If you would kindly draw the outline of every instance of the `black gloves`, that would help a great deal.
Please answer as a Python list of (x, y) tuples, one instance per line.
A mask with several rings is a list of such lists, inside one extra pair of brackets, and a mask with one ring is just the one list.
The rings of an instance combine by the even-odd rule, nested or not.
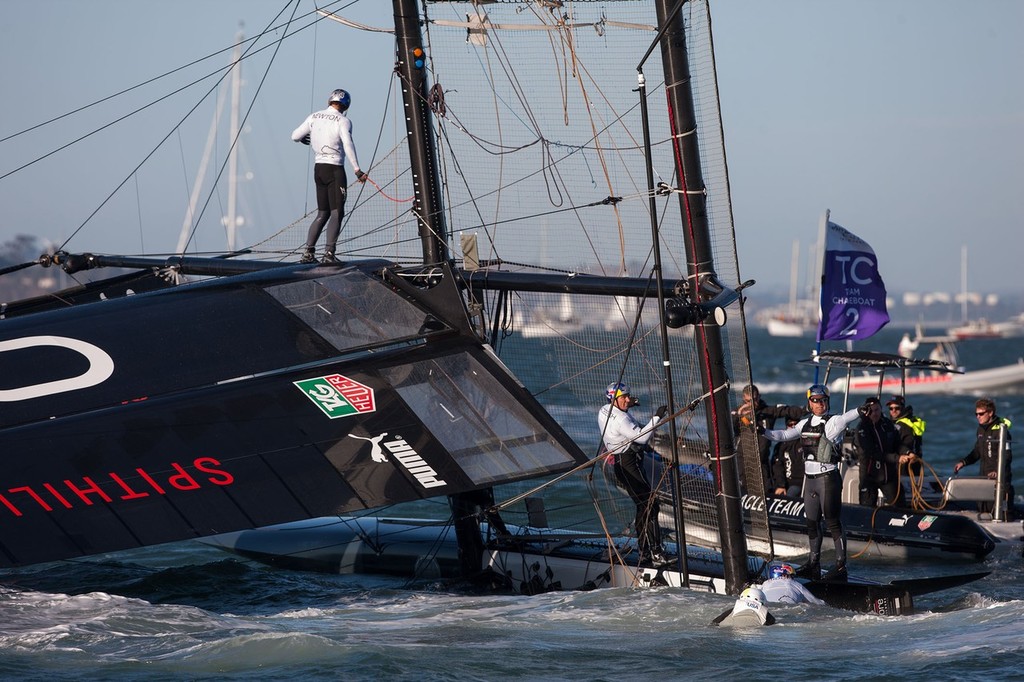
[(310, 134), (306, 134), (304, 137), (299, 140), (299, 141), (307, 146), (311, 144), (311, 141)]
[(356, 173), (356, 177), (358, 181), (362, 183), (366, 181), (367, 177), (368, 177), (366, 173), (361, 170)]
[(762, 424), (758, 423), (755, 428), (757, 435), (762, 436), (765, 434), (765, 428)]
[(857, 408), (858, 414), (863, 418), (868, 417), (871, 407), (869, 404), (863, 404)]
[(658, 407), (655, 413), (659, 420), (663, 418), (667, 412), (669, 408), (665, 405), (661, 405), (663, 406)]

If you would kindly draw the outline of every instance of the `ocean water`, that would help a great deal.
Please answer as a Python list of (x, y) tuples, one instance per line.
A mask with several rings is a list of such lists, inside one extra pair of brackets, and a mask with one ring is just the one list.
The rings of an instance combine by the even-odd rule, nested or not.
[[(993, 572), (980, 582), (916, 598), (917, 615), (899, 618), (847, 613), (827, 607), (773, 605), (777, 626), (743, 631), (712, 627), (707, 623), (732, 604), (732, 598), (669, 588), (643, 589), (619, 588), (527, 596), (459, 593), (446, 584), (408, 585), (396, 580), (281, 571), (230, 557), (198, 543), (180, 543), (142, 550), (0, 572), (0, 679), (89, 680), (237, 679), (456, 680), (531, 679), (537, 680), (716, 679), (763, 677), (795, 680), (1020, 679), (1024, 653), (1024, 559), (1004, 556), (977, 563), (853, 563), (852, 572), (879, 580), (981, 570)], [(972, 446), (974, 397), (922, 397), (911, 401), (928, 423), (926, 454), (929, 462), (944, 474)], [(756, 379), (768, 401), (798, 401), (813, 371), (792, 361), (809, 353), (811, 341), (772, 339), (754, 330), (750, 339)], [(964, 343), (961, 360), (970, 368), (1013, 363), (1024, 351), (1021, 339)], [(998, 396), (1000, 414), (1024, 424), (1021, 395)], [(900, 334), (886, 331), (879, 335), (879, 351), (895, 345)]]

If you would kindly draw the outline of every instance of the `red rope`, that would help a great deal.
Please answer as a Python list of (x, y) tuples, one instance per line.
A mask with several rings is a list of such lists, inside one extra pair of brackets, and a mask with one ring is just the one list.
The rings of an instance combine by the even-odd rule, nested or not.
[(413, 201), (414, 196), (407, 199), (400, 199), (392, 197), (385, 192), (383, 190), (379, 185), (368, 176), (367, 175), (366, 181), (375, 187), (379, 193), (387, 199), (394, 202), (399, 203), (403, 203)]

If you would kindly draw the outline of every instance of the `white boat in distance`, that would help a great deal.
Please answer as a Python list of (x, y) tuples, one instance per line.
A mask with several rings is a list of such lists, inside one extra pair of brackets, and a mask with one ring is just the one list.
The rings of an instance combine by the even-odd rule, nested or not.
[[(899, 355), (861, 351), (826, 351), (807, 361), (813, 363), (826, 362), (830, 371), (834, 367), (847, 368), (846, 376), (835, 379), (830, 385), (831, 391), (852, 394), (986, 394), (1010, 392), (1024, 386), (1024, 358), (1018, 358), (1018, 363), (985, 369), (966, 371), (959, 363), (954, 337), (918, 337), (912, 342), (906, 334), (901, 342)], [(921, 343), (935, 343), (935, 347), (927, 360), (915, 359), (908, 356)]]

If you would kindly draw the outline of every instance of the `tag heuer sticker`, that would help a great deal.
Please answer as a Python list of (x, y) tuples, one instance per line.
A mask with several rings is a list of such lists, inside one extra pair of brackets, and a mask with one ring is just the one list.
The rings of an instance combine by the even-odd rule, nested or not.
[(329, 417), (333, 419), (364, 413), (374, 412), (376, 408), (373, 389), (340, 374), (335, 374), (295, 382), (293, 383)]

